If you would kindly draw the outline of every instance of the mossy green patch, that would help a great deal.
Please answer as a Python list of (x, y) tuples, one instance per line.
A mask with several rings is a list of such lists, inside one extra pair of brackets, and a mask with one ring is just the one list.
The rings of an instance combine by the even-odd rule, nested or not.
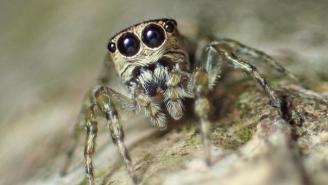
[[(241, 94), (235, 104), (234, 112), (229, 115), (227, 115), (228, 119), (221, 120), (225, 124), (221, 125), (217, 124), (213, 130), (212, 137), (214, 143), (221, 147), (225, 148), (223, 149), (235, 150), (245, 143), (250, 140), (256, 128), (256, 123), (260, 116), (259, 114), (263, 108), (264, 100), (260, 99), (264, 96), (259, 95), (259, 91), (258, 93), (255, 89), (254, 91), (247, 91)], [(226, 123), (225, 120), (230, 120)]]
[(239, 122), (233, 122), (231, 124), (214, 128), (212, 135), (213, 140), (215, 144), (225, 149), (234, 150), (238, 148), (245, 143), (250, 140), (255, 130), (255, 126), (256, 125)]
[(88, 183), (86, 179), (84, 177), (84, 180), (77, 185), (88, 185)]

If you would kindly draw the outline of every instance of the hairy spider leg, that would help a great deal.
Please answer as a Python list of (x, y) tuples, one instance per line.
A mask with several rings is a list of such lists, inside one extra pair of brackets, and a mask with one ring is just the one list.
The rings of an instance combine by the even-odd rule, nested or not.
[(92, 101), (90, 98), (92, 97), (91, 94), (91, 90), (84, 96), (83, 100), (83, 104), (82, 105), (76, 121), (75, 121), (72, 132), (70, 134), (71, 139), (70, 140), (71, 142), (69, 147), (66, 153), (64, 164), (61, 170), (60, 169), (60, 174), (61, 176), (65, 176), (67, 173), (70, 166), (76, 149), (82, 132), (85, 124), (84, 125), (85, 119), (85, 113), (87, 110), (91, 105), (90, 105)]
[[(253, 65), (234, 54), (233, 49), (228, 45), (223, 43), (219, 43), (214, 41), (207, 45), (204, 49), (204, 55), (208, 58), (202, 66), (207, 70), (209, 74), (214, 75), (219, 73), (220, 69), (213, 69), (213, 66), (217, 68), (221, 65), (219, 64), (213, 64), (213, 62), (226, 62), (231, 65), (236, 69), (240, 69), (253, 78), (264, 90), (269, 97), (270, 98), (270, 102), (273, 107), (280, 108), (281, 106), (281, 100), (262, 75), (258, 72), (257, 68)], [(209, 84), (214, 84), (216, 79), (215, 77), (209, 77), (210, 81)]]
[(208, 92), (215, 86), (216, 82), (219, 77), (221, 70), (221, 66), (222, 62), (226, 62), (233, 65), (235, 69), (236, 68), (244, 71), (255, 79), (259, 85), (263, 88), (270, 99), (271, 105), (276, 108), (280, 111), (281, 103), (280, 99), (276, 93), (270, 86), (265, 79), (261, 76), (256, 67), (247, 62), (239, 57), (232, 52), (235, 50), (228, 45), (221, 42), (214, 41), (204, 47), (202, 55), (201, 60), (196, 63), (196, 68), (194, 72), (194, 79), (195, 105), (195, 111), (197, 115), (200, 119), (200, 125), (201, 137), (204, 150), (206, 163), (209, 165), (211, 164), (210, 142), (209, 135), (210, 127), (210, 123), (208, 119), (208, 115), (211, 109), (211, 105), (208, 96)]
[(203, 68), (196, 68), (193, 74), (193, 80), (195, 84), (194, 87), (195, 100), (194, 109), (195, 112), (199, 118), (200, 122), (200, 127), (199, 125), (201, 135), (201, 139), (205, 156), (205, 161), (207, 165), (211, 165), (212, 162), (211, 157), (211, 146), (209, 134), (211, 126), (208, 117), (209, 113), (211, 109), (210, 103), (208, 98), (209, 84), (209, 77), (207, 71)]
[(292, 80), (293, 81), (299, 84), (303, 83), (292, 73), (285, 68), (280, 64), (272, 57), (264, 52), (241, 43), (232, 39), (225, 38), (223, 39), (219, 39), (216, 41), (211, 44), (213, 44), (217, 45), (221, 44), (225, 44), (229, 46), (235, 55), (239, 56), (240, 55), (245, 55), (250, 57), (251, 58), (255, 59), (259, 59), (259, 61), (263, 62), (268, 65), (273, 69)]
[[(127, 170), (132, 180), (136, 184), (137, 182), (137, 177), (133, 166), (131, 160), (129, 153), (124, 142), (124, 132), (119, 120), (118, 113), (112, 100), (113, 94), (117, 93), (110, 88), (106, 86), (99, 86), (94, 92), (94, 96), (95, 102), (100, 111), (107, 121), (107, 125), (111, 135), (113, 142), (117, 147), (120, 154), (123, 160)], [(92, 183), (94, 178), (92, 160), (91, 156), (93, 155), (94, 151), (92, 147), (94, 140), (89, 142), (92, 138), (92, 133), (88, 134), (87, 133), (87, 138), (86, 142), (85, 151), (86, 172), (89, 180), (89, 185), (93, 185)], [(86, 116), (86, 123), (90, 122)], [(90, 146), (90, 152), (88, 151)], [(87, 132), (88, 133), (88, 129)]]

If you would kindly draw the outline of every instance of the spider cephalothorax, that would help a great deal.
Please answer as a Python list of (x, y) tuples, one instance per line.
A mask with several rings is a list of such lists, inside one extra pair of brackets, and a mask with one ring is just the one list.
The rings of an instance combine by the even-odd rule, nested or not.
[[(270, 99), (271, 105), (277, 108), (281, 108), (281, 102), (276, 93), (258, 71), (256, 67), (245, 60), (241, 56), (245, 55), (249, 58), (261, 60), (283, 74), (295, 80), (296, 78), (281, 66), (270, 56), (260, 51), (230, 39), (217, 39), (194, 46), (187, 45), (186, 39), (178, 32), (176, 20), (170, 19), (155, 19), (131, 26), (118, 33), (111, 38), (107, 47), (109, 58), (104, 68), (113, 66), (123, 85), (127, 87), (129, 96), (125, 96), (111, 88), (108, 78), (111, 74), (106, 71), (100, 83), (91, 91), (91, 97), (87, 99), (87, 103), (82, 107), (81, 116), (82, 120), (85, 124), (87, 134), (85, 148), (85, 162), (86, 172), (90, 185), (94, 185), (94, 175), (92, 158), (95, 151), (95, 141), (97, 134), (98, 121), (96, 117), (100, 115), (105, 118), (113, 141), (116, 145), (132, 180), (136, 183), (138, 182), (128, 151), (124, 143), (124, 133), (119, 118), (118, 106), (127, 111), (138, 111), (143, 110), (146, 116), (160, 129), (166, 128), (166, 119), (169, 116), (178, 121), (184, 114), (184, 104), (183, 99), (188, 98), (193, 99), (194, 111), (199, 119), (201, 138), (207, 164), (211, 164), (211, 157), (209, 137), (210, 122), (207, 116), (211, 110), (209, 92), (214, 89), (221, 70), (221, 63), (227, 63), (236, 68), (240, 69), (255, 79), (258, 84), (262, 87)], [(75, 148), (73, 144), (68, 156), (72, 154)], [(64, 169), (64, 172), (68, 165), (68, 159)], [(196, 48), (202, 52), (199, 52), (191, 48)], [(194, 53), (203, 53), (198, 56)]]
[[(132, 94), (136, 95), (140, 94), (144, 94), (150, 97), (155, 102), (160, 106), (163, 102), (168, 112), (172, 118), (178, 120), (183, 116), (183, 106), (182, 99), (186, 97), (192, 97), (191, 90), (187, 88), (190, 81), (189, 66), (189, 56), (185, 47), (184, 43), (179, 34), (176, 21), (169, 19), (158, 19), (149, 21), (134, 25), (116, 34), (109, 42), (108, 47), (116, 70), (124, 83)], [(165, 115), (158, 113), (160, 115), (151, 120), (157, 125), (164, 125), (160, 122), (165, 122)]]

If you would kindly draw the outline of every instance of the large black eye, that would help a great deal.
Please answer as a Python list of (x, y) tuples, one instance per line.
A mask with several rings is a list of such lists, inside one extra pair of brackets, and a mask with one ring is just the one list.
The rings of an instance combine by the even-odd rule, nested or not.
[(164, 41), (165, 37), (164, 31), (160, 26), (153, 24), (149, 24), (151, 25), (146, 26), (143, 31), (142, 34), (142, 40), (148, 47), (153, 48), (160, 46)]
[(140, 47), (140, 43), (138, 38), (132, 33), (124, 33), (118, 40), (117, 45), (118, 49), (120, 52), (122, 54), (129, 57), (134, 55), (139, 51)]

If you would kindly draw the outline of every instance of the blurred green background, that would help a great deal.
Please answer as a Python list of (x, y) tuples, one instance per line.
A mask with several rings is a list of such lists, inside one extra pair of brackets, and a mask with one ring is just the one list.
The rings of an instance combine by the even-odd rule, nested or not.
[[(266, 51), (282, 59), (282, 63), (288, 64), (287, 68), (308, 80), (319, 78), (327, 82), (328, 46), (328, 1), (322, 0), (296, 0), (292, 1), (278, 0), (249, 0), (233, 1), (211, 0), (168, 0), (162, 1), (146, 0), (138, 1), (116, 0), (31, 0), (27, 1), (19, 0), (0, 0), (0, 127), (0, 184), (20, 184), (32, 175), (31, 169), (42, 166), (42, 160), (47, 160), (38, 154), (46, 149), (55, 154), (59, 152), (48, 146), (59, 144), (55, 142), (62, 132), (67, 133), (78, 110), (83, 93), (93, 84), (100, 68), (106, 51), (107, 40), (114, 33), (125, 27), (140, 21), (154, 18), (169, 17), (177, 19), (181, 32), (193, 37), (197, 33), (213, 33), (221, 37), (230, 37), (252, 46)], [(320, 86), (319, 90), (327, 92), (327, 86)]]

